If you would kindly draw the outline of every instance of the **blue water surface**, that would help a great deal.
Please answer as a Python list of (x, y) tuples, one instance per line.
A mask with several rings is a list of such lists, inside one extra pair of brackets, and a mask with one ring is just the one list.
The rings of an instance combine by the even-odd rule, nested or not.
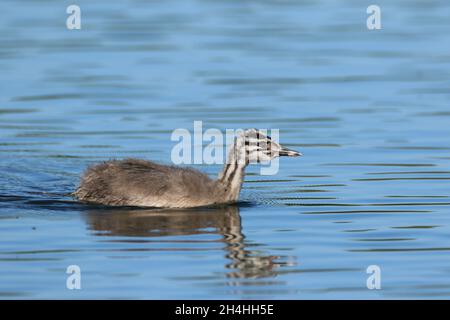
[[(367, 1), (222, 0), (108, 1), (76, 0), (82, 11), (82, 30), (67, 30), (66, 23), (68, 1), (1, 0), (0, 15), (0, 298), (15, 299), (57, 298), (62, 299), (383, 299), (450, 298), (450, 2), (442, 0), (424, 1), (376, 1), (382, 11), (382, 30), (367, 30)], [(201, 120), (205, 129), (257, 128), (280, 129), (280, 142), (305, 154), (303, 158), (281, 159), (278, 175), (262, 176), (257, 165), (248, 168), (239, 205), (233, 206), (172, 211), (92, 206), (79, 203), (70, 196), (86, 167), (108, 159), (134, 157), (170, 163), (172, 130), (182, 128), (192, 129), (194, 120)], [(67, 266), (78, 265), (81, 270), (81, 290), (67, 290)], [(381, 270), (381, 290), (368, 290), (366, 268), (376, 264)], [(199, 165), (195, 166), (214, 177), (220, 169), (220, 165)]]

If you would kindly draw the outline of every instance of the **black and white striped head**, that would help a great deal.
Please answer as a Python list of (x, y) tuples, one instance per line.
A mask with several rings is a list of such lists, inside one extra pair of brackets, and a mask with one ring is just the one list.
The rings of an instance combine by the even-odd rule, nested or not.
[(243, 131), (239, 138), (243, 141), (243, 147), (245, 151), (245, 156), (247, 163), (253, 163), (266, 162), (280, 156), (287, 156), (292, 157), (301, 156), (302, 154), (294, 150), (289, 149), (281, 145), (269, 136), (267, 134), (266, 130), (248, 129)]

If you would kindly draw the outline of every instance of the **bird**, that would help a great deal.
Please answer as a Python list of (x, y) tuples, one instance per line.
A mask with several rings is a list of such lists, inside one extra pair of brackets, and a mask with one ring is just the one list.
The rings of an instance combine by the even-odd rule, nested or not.
[(284, 147), (260, 130), (256, 129), (239, 130), (228, 150), (228, 156), (223, 168), (216, 179), (211, 179), (208, 175), (193, 168), (159, 164), (151, 161), (131, 158), (120, 160), (115, 159), (91, 166), (85, 172), (78, 187), (72, 195), (81, 202), (111, 206), (127, 206), (165, 208), (188, 208), (237, 203), (244, 179), (246, 166), (251, 163), (266, 162), (280, 156), (296, 157), (302, 155), (301, 153)]

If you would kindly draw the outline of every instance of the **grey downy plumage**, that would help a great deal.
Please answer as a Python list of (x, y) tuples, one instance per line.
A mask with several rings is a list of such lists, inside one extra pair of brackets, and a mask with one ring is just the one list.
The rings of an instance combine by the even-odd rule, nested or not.
[(185, 208), (236, 202), (238, 200), (245, 173), (245, 167), (250, 163), (265, 161), (269, 161), (279, 156), (300, 156), (298, 152), (283, 147), (261, 132), (255, 129), (249, 129), (242, 132), (235, 139), (228, 152), (228, 158), (223, 169), (216, 180), (209, 178), (206, 174), (191, 168), (163, 165), (149, 161), (137, 159), (112, 160), (88, 168), (82, 177), (80, 185), (73, 195), (81, 201), (106, 205), (121, 206), (136, 206), (170, 208)]

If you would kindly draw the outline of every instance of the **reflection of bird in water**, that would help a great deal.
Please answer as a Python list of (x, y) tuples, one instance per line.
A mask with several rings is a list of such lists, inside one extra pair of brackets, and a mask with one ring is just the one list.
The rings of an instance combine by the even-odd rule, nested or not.
[(99, 236), (159, 237), (164, 236), (175, 236), (214, 233), (222, 236), (221, 241), (225, 243), (226, 257), (232, 261), (225, 266), (233, 270), (226, 275), (233, 278), (249, 278), (266, 277), (276, 275), (276, 269), (281, 266), (283, 262), (276, 262), (280, 257), (260, 254), (262, 252), (255, 252), (248, 249), (245, 243), (245, 237), (242, 232), (241, 221), (238, 206), (226, 206), (213, 208), (204, 208), (192, 210), (188, 209), (172, 209), (168, 210), (156, 209), (139, 210), (123, 208), (90, 210), (86, 217), (89, 228), (93, 231), (97, 231)]
[(73, 195), (81, 201), (109, 205), (178, 208), (194, 207), (235, 202), (238, 200), (245, 173), (245, 167), (252, 162), (269, 161), (279, 156), (299, 156), (300, 153), (283, 147), (256, 129), (248, 129), (237, 136), (234, 143), (229, 149), (227, 161), (217, 180), (212, 180), (205, 174), (193, 169), (162, 165), (147, 161), (135, 159), (128, 159), (120, 161), (113, 160), (89, 168), (84, 175), (80, 185)]

